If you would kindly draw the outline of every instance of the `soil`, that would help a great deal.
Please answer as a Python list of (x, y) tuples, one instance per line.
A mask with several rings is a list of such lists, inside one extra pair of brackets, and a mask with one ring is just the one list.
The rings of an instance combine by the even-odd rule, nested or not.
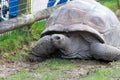
[(93, 60), (95, 61), (77, 61), (76, 64), (79, 68), (75, 69), (77, 68), (74, 69), (65, 71), (66, 75), (67, 74), (72, 76), (67, 80), (77, 80), (79, 77), (87, 75), (94, 71), (97, 67), (97, 69), (100, 68), (105, 68), (112, 67), (112, 65), (106, 62), (101, 62), (97, 61)]
[[(94, 61), (78, 61), (77, 59), (76, 63), (74, 60), (74, 63), (78, 66), (77, 70), (75, 67), (75, 69), (65, 70), (64, 72), (65, 74), (70, 76), (70, 79), (68, 80), (74, 80), (72, 79), (76, 80), (78, 77), (89, 74), (90, 72), (95, 70), (97, 68), (102, 68), (111, 67), (110, 64), (104, 62)], [(38, 67), (39, 67), (41, 63), (32, 63), (24, 61), (12, 62), (7, 61), (9, 62), (5, 62), (1, 64), (0, 65), (0, 78), (4, 78), (11, 75), (16, 73), (19, 72), (20, 72), (20, 70), (24, 68), (25, 69), (30, 70), (34, 69), (33, 70)]]

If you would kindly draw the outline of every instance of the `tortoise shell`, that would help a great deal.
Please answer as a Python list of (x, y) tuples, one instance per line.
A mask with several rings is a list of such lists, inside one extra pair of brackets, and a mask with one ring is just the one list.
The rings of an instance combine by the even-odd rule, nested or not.
[(79, 32), (85, 31), (91, 33), (96, 37), (97, 37), (98, 40), (104, 43), (104, 39), (102, 35), (111, 29), (117, 27), (118, 24), (119, 26), (119, 21), (113, 12), (107, 8), (103, 6), (99, 3), (95, 1), (91, 0), (76, 0), (69, 2), (66, 4), (57, 9), (48, 19), (47, 21), (45, 30), (42, 32), (41, 37), (45, 36), (46, 35), (58, 33), (63, 32), (67, 33), (69, 32), (78, 31), (76, 32), (81, 31)]

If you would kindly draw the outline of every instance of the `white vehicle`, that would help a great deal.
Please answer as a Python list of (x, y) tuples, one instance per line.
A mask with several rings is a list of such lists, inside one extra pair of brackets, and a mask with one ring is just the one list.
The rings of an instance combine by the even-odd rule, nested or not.
[(8, 0), (0, 0), (0, 21), (7, 20), (9, 19), (9, 5)]
[(31, 0), (31, 13), (33, 13), (33, 14), (41, 10), (45, 9), (49, 7), (56, 6), (57, 4), (61, 4), (69, 1), (71, 0)]

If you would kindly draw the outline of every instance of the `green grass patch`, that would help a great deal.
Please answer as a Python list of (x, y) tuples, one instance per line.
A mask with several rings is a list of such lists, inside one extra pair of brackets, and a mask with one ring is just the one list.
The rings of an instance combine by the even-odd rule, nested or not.
[(5, 33), (1, 35), (0, 36), (0, 51), (3, 52), (9, 52), (13, 51), (17, 49), (21, 49), (23, 46), (24, 45), (29, 45), (32, 41), (34, 39), (38, 40), (40, 38), (40, 34), (43, 30), (45, 25), (45, 21), (43, 21), (39, 22), (41, 21), (34, 23), (31, 28), (26, 27), (24, 28), (14, 30), (10, 32)]
[(24, 51), (20, 51), (20, 52), (16, 54), (12, 53), (1, 53), (1, 56), (5, 59), (9, 60), (10, 61), (18, 61), (23, 60), (27, 58), (28, 54), (27, 55)]
[(41, 63), (39, 67), (35, 69), (28, 70), (24, 69), (14, 75), (9, 76), (6, 78), (0, 78), (0, 80), (63, 80), (63, 78), (67, 78), (66, 79), (72, 76), (68, 75), (63, 71), (68, 70), (75, 68), (77, 68), (77, 67), (71, 60), (57, 59), (50, 59), (46, 61)]
[[(43, 30), (45, 25), (45, 19), (44, 21), (40, 21), (35, 23), (32, 25), (30, 26), (32, 27), (26, 27), (14, 30), (10, 32), (5, 33), (0, 35), (0, 53), (3, 57), (7, 59), (7, 58), (13, 60), (15, 59), (13, 58), (21, 55), (20, 51), (21, 52), (26, 52), (26, 50), (29, 51), (31, 43), (33, 42), (31, 41), (38, 40), (40, 38), (40, 34)], [(25, 45), (27, 49), (25, 50), (24, 51), (24, 47)], [(15, 52), (15, 56), (14, 54)]]
[(105, 6), (109, 8), (113, 11), (116, 11), (117, 9), (117, 1), (115, 0), (100, 0), (100, 3)]
[(0, 51), (3, 52), (11, 52), (15, 50), (21, 49), (23, 46), (23, 45), (27, 44), (26, 45), (31, 41), (30, 34), (24, 31), (26, 29), (24, 28), (20, 29), (19, 29), (6, 33), (5, 33), (0, 36)]
[(92, 73), (88, 74), (90, 75), (85, 76), (82, 78), (79, 79), (81, 80), (118, 80), (120, 77), (120, 73), (119, 75), (120, 71), (120, 68), (105, 68), (103, 69), (97, 69)]
[(52, 70), (61, 70), (70, 69), (76, 66), (74, 65), (73, 64), (71, 60), (59, 59), (54, 58), (49, 60), (48, 60), (42, 63), (42, 65), (43, 67), (38, 68), (38, 71), (40, 71), (42, 70), (43, 73), (45, 71), (43, 70), (45, 67)]
[[(20, 72), (7, 78), (0, 78), (0, 80), (37, 80), (37, 79), (35, 79), (34, 73), (27, 72), (26, 70), (21, 70)], [(39, 80), (39, 79), (38, 80)]]
[[(74, 74), (71, 72), (69, 72), (73, 74), (69, 74), (65, 72), (68, 71), (70, 71), (71, 70), (80, 68), (81, 67), (76, 65), (76, 60), (72, 60), (60, 59), (50, 59), (45, 61), (41, 63), (40, 63), (38, 67), (34, 68), (25, 69), (25, 68), (23, 69), (19, 72), (13, 75), (9, 76), (5, 78), (0, 78), (0, 80), (71, 80), (71, 79)], [(74, 80), (119, 80), (120, 74), (119, 75), (120, 71), (120, 67), (115, 67), (113, 68), (96, 68), (95, 71), (92, 71), (87, 75), (81, 77), (81, 76), (77, 79)], [(120, 66), (120, 63), (118, 62), (114, 62), (111, 64), (118, 66), (116, 65)], [(80, 59), (79, 61), (81, 61)]]
[(45, 26), (44, 28), (46, 21), (44, 20), (40, 22), (35, 22), (37, 23), (33, 24), (31, 29), (33, 30), (31, 31), (33, 39), (38, 40), (40, 37), (40, 33), (44, 30)]

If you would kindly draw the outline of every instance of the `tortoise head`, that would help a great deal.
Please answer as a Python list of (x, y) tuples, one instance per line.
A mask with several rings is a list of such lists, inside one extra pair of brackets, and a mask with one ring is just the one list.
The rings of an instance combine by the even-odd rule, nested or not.
[(68, 38), (70, 37), (68, 37), (63, 34), (53, 34), (51, 40), (52, 38), (52, 42), (55, 47), (62, 49), (63, 47), (63, 50), (66, 46), (67, 44), (68, 46), (71, 42), (72, 41)]

